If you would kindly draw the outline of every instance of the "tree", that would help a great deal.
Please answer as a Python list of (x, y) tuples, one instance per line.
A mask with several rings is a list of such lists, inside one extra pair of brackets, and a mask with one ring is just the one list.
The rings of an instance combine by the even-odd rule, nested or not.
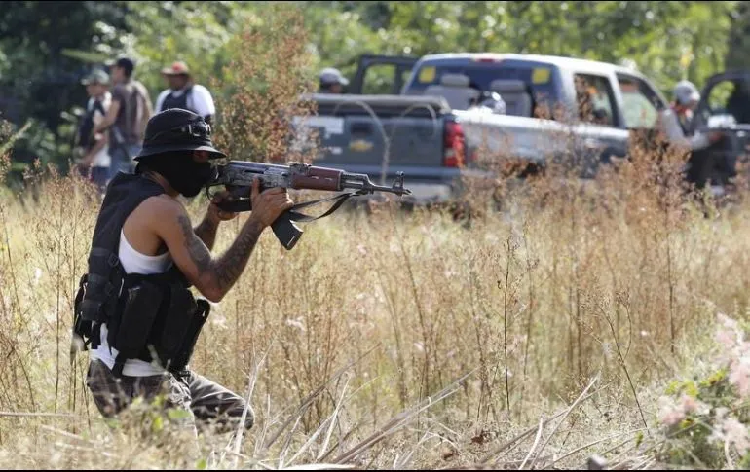
[[(744, 67), (750, 39), (750, 7), (747, 2), (577, 1), (547, 2), (519, 1), (433, 1), (391, 2), (331, 1), (311, 2), (293, 1), (280, 4), (301, 13), (308, 32), (307, 54), (313, 67), (335, 66), (352, 78), (358, 54), (367, 53), (423, 55), (431, 53), (454, 52), (533, 53), (575, 56), (616, 63), (629, 59), (663, 90), (669, 90), (679, 80), (689, 78), (699, 86), (707, 77), (724, 69), (725, 62), (732, 67)], [(34, 117), (40, 124), (31, 128), (22, 146), (47, 160), (66, 160), (66, 143), (72, 127), (65, 117), (74, 106), (83, 104), (85, 92), (78, 81), (88, 69), (125, 52), (137, 60), (136, 75), (154, 96), (165, 87), (159, 70), (176, 59), (187, 62), (199, 83), (208, 84), (213, 80), (232, 85), (231, 72), (226, 66), (238, 55), (230, 41), (242, 32), (261, 31), (272, 2), (121, 1), (55, 2), (5, 1), (0, 16), (0, 109), (14, 107), (16, 113), (6, 113), (17, 124)], [(211, 90), (216, 96), (229, 97), (234, 90)]]
[(62, 154), (69, 150), (68, 137), (62, 133), (65, 123), (62, 113), (69, 110), (75, 105), (84, 103), (86, 96), (80, 81), (87, 71), (87, 66), (80, 61), (65, 54), (66, 50), (108, 48), (119, 47), (117, 36), (111, 34), (112, 30), (126, 29), (125, 20), (127, 12), (122, 2), (63, 2), (5, 1), (0, 12), (0, 49), (3, 53), (0, 63), (0, 86), (5, 94), (12, 96), (17, 107), (10, 115), (15, 119), (17, 125), (29, 119), (39, 122), (39, 126), (27, 133), (27, 137), (19, 141), (14, 151), (14, 159), (40, 157), (44, 161), (54, 161)]
[(727, 67), (738, 69), (747, 68), (750, 61), (750, 4), (747, 2), (737, 2), (736, 8), (729, 11), (730, 22), (731, 24), (730, 30), (729, 49), (726, 60)]

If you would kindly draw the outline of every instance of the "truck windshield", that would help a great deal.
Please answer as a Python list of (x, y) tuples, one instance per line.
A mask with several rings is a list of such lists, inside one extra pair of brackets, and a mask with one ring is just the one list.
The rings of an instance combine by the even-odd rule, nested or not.
[[(515, 100), (517, 94), (527, 94), (532, 102), (530, 106), (516, 113), (511, 109), (507, 110), (509, 115), (535, 116), (540, 113), (543, 103), (550, 105), (556, 102), (558, 97), (554, 84), (554, 69), (550, 66), (531, 64), (527, 65), (511, 64), (505, 64), (501, 62), (483, 63), (472, 62), (467, 64), (445, 65), (433, 63), (428, 63), (421, 65), (414, 75), (404, 91), (405, 94), (419, 94), (440, 93), (441, 88), (454, 76), (463, 76), (468, 78), (468, 84), (463, 84), (466, 88), (481, 92), (498, 90), (504, 98)], [(508, 86), (512, 82), (523, 83), (525, 90), (512, 87), (507, 87), (505, 93), (498, 89), (497, 81), (505, 82)], [(452, 88), (456, 88), (457, 84), (447, 84)], [(452, 104), (452, 108), (458, 108)]]

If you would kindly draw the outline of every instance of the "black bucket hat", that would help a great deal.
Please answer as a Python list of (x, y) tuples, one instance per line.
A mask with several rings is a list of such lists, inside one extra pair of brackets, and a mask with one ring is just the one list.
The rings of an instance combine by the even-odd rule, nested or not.
[(140, 161), (150, 157), (155, 157), (161, 154), (177, 151), (206, 151), (209, 155), (209, 159), (219, 159), (227, 157), (225, 154), (215, 149), (210, 139), (211, 128), (201, 116), (187, 110), (174, 108), (163, 111), (155, 115), (148, 121), (145, 132), (145, 137), (141, 151), (133, 160)]

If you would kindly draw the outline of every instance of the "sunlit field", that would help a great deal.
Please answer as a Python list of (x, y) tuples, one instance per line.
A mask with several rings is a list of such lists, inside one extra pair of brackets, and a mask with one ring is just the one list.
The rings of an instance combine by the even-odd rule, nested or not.
[[(221, 303), (214, 306), (191, 365), (195, 370), (248, 397), (258, 420), (251, 430), (241, 435), (202, 434), (198, 445), (172, 431), (169, 420), (143, 405), (110, 426), (101, 419), (84, 384), (89, 353), (79, 353), (72, 363), (69, 351), (73, 299), (85, 264), (99, 202), (88, 185), (71, 177), (45, 177), (20, 199), (5, 194), (0, 202), (0, 466), (8, 468), (63, 468), (100, 467), (105, 456), (110, 467), (282, 467), (317, 464), (375, 468), (406, 468), (476, 466), (519, 468), (582, 467), (594, 452), (628, 468), (645, 468), (658, 463), (665, 441), (657, 400), (671, 379), (704, 372), (708, 361), (718, 312), (744, 320), (748, 304), (750, 228), (741, 200), (723, 208), (660, 197), (664, 190), (636, 179), (637, 166), (625, 164), (618, 173), (587, 184), (556, 185), (546, 179), (510, 190), (501, 206), (456, 220), (450, 212), (399, 209), (397, 205), (352, 208), (305, 227), (304, 237), (292, 251), (285, 251), (270, 231), (262, 237), (240, 281)], [(215, 253), (226, 248), (244, 221), (244, 215), (220, 228)], [(196, 225), (205, 207), (204, 196), (188, 204)]]

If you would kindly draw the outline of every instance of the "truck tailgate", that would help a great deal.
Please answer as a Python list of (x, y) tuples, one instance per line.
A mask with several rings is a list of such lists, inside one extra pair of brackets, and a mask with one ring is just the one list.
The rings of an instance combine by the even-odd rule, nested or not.
[[(317, 103), (317, 115), (294, 120), (298, 139), (306, 135), (306, 130), (317, 130), (319, 150), (314, 161), (315, 165), (337, 167), (350, 172), (367, 174), (372, 180), (382, 184), (392, 181), (398, 171), (404, 173), (406, 187), (414, 191), (416, 200), (431, 201), (450, 199), (466, 169), (444, 166), (446, 147), (445, 129), (446, 122), (455, 120), (447, 103), (443, 97), (387, 95), (350, 95), (314, 94), (306, 97)], [(308, 139), (307, 148), (313, 147), (312, 141)]]
[(319, 163), (336, 164), (382, 165), (387, 156), (389, 164), (399, 165), (428, 166), (437, 166), (441, 165), (443, 145), (442, 119), (401, 117), (381, 118), (359, 114), (355, 115), (345, 115), (334, 118), (340, 120), (341, 133), (325, 132), (319, 135), (322, 154)]
[(450, 111), (444, 100), (431, 97), (405, 97), (394, 95), (353, 95), (315, 94), (307, 97), (317, 102), (317, 116), (298, 120), (296, 124), (318, 130), (321, 153), (318, 163), (345, 164), (381, 165), (387, 157), (389, 164), (425, 166), (440, 166), (442, 161), (443, 141), (443, 115)]

